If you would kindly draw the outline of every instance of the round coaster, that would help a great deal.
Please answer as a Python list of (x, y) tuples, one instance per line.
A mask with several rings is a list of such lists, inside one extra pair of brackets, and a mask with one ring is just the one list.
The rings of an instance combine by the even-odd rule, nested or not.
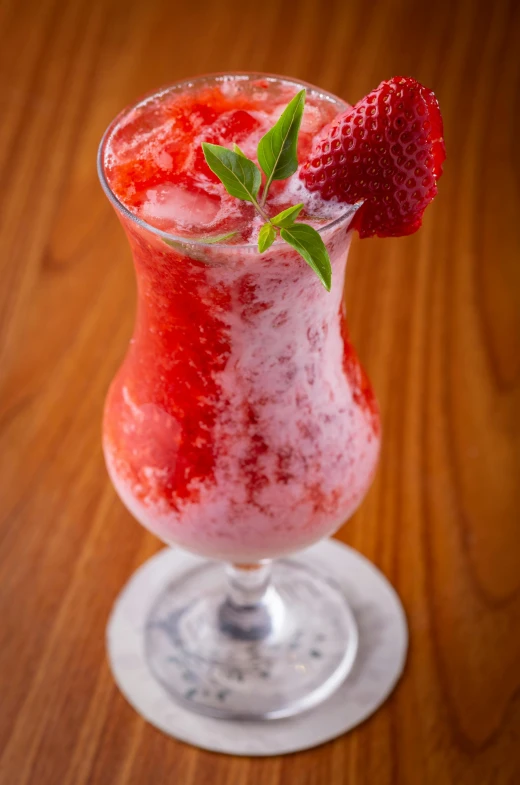
[(348, 677), (332, 696), (315, 708), (292, 718), (257, 722), (224, 721), (191, 712), (173, 700), (152, 674), (145, 659), (144, 630), (148, 615), (158, 594), (174, 579), (204, 562), (201, 558), (177, 549), (165, 548), (139, 568), (126, 585), (115, 603), (107, 628), (107, 642), (110, 665), (117, 684), (131, 705), (149, 722), (167, 734), (183, 741), (208, 750), (237, 755), (263, 756), (285, 754), (313, 747), (335, 738), (358, 725), (375, 711), (391, 692), (403, 670), (408, 642), (407, 624), (402, 606), (394, 589), (377, 568), (359, 553), (335, 540), (325, 540), (294, 556), (290, 560), (309, 565), (340, 585), (354, 613), (359, 631), (359, 648), (354, 666)]

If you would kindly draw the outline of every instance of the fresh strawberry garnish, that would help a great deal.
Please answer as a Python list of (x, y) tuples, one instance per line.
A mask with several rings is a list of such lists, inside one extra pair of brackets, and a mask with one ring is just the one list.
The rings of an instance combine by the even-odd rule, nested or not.
[(437, 193), (437, 181), (441, 174), (445, 153), (442, 119), (437, 100), (433, 92), (411, 78), (396, 77), (382, 83), (353, 107), (333, 120), (319, 136), (307, 161), (301, 169), (300, 176), (310, 191), (318, 191), (325, 200), (335, 199), (352, 204), (360, 200), (365, 200), (355, 217), (354, 224), (362, 238), (377, 235), (381, 237), (412, 234), (420, 227), (424, 210)]

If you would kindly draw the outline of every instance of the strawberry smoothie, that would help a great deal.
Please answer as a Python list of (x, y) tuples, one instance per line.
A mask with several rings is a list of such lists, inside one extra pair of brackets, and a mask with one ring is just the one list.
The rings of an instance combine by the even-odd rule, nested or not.
[[(379, 454), (379, 418), (373, 392), (350, 343), (342, 304), (345, 267), (356, 206), (324, 199), (296, 174), (285, 181), (273, 183), (267, 208), (273, 214), (300, 201), (305, 205), (300, 217), (320, 231), (332, 264), (332, 288), (329, 294), (297, 252), (278, 239), (263, 255), (255, 247), (261, 223), (251, 204), (232, 198), (207, 166), (200, 146), (203, 140), (228, 147), (236, 142), (248, 157), (255, 158), (256, 145), (302, 85), (288, 80), (250, 76), (200, 78), (154, 94), (118, 116), (103, 139), (100, 163), (103, 186), (117, 211), (131, 245), (137, 277), (138, 303), (134, 335), (107, 397), (104, 420), (104, 450), (110, 476), (121, 499), (136, 518), (165, 542), (179, 545), (204, 556), (241, 563), (279, 556), (305, 547), (334, 532), (353, 513), (369, 487)], [(300, 161), (310, 154), (314, 140), (347, 105), (330, 95), (307, 86), (306, 105), (298, 144)]]

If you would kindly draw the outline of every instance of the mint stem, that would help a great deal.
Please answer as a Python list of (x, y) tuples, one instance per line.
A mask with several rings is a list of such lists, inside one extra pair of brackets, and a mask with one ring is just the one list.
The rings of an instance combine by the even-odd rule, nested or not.
[(263, 198), (261, 204), (260, 204), (255, 200), (254, 199), (253, 204), (256, 209), (261, 216), (266, 222), (270, 222), (270, 218), (269, 217), (263, 208), (263, 206), (265, 203), (265, 198)]
[(262, 207), (265, 205), (267, 198), (270, 186), (272, 182), (274, 172), (274, 168), (273, 171), (269, 176), (264, 187), (260, 204)]

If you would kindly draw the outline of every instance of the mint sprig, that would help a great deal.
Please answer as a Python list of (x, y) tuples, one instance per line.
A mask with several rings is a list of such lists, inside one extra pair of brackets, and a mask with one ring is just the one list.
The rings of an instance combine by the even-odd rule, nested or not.
[(331, 286), (331, 265), (327, 249), (320, 234), (311, 226), (301, 223), (294, 223), (289, 227), (280, 229), (281, 237), (301, 255), (318, 276), (326, 289), (330, 292)]
[(306, 90), (301, 90), (290, 102), (274, 126), (260, 140), (257, 151), (259, 163), (267, 179), (262, 198), (262, 205), (265, 204), (272, 180), (284, 180), (296, 172), (298, 167), (297, 150), (297, 140), (303, 114)]
[(256, 204), (256, 199), (261, 183), (261, 174), (255, 163), (247, 158), (242, 152), (235, 152), (221, 146), (203, 142), (202, 146), (205, 158), (210, 168), (219, 178), (230, 195)]
[(276, 238), (276, 232), (274, 228), (270, 222), (266, 222), (261, 228), (259, 233), (258, 242), (258, 248), (260, 253), (262, 253), (270, 247), (274, 242)]
[(303, 202), (286, 209), (270, 219), (272, 224), (280, 228), (288, 227), (292, 225), (304, 206)]
[(301, 90), (290, 102), (274, 126), (260, 140), (257, 150), (258, 161), (267, 179), (260, 195), (261, 174), (257, 165), (246, 157), (238, 145), (233, 144), (233, 150), (217, 145), (203, 142), (202, 147), (207, 164), (222, 182), (228, 193), (242, 200), (252, 203), (265, 222), (261, 228), (258, 239), (258, 253), (264, 253), (275, 241), (278, 235), (299, 253), (316, 274), (325, 288), (330, 292), (332, 271), (328, 252), (319, 232), (309, 225), (294, 222), (303, 208), (303, 203), (292, 206), (271, 218), (267, 212), (266, 201), (272, 181), (286, 179), (296, 172), (298, 167), (297, 150), (297, 140), (303, 114), (306, 90)]

